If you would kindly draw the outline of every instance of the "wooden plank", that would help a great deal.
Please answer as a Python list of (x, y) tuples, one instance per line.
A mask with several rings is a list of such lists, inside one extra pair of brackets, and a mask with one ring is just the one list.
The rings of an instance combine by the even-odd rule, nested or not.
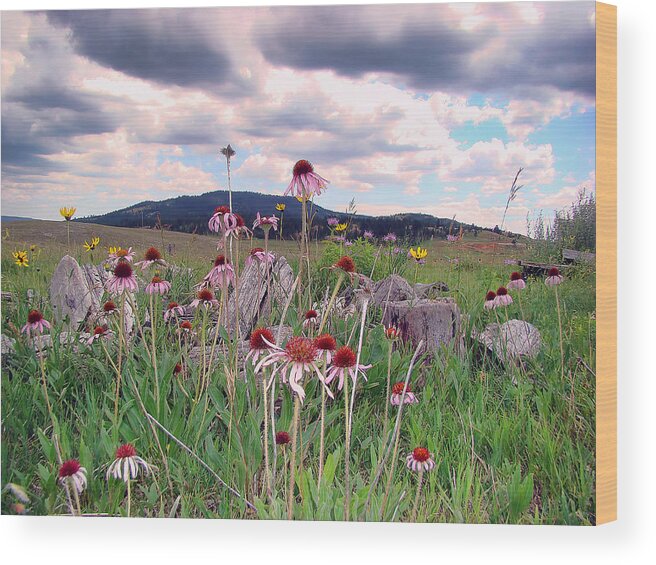
[(594, 263), (596, 259), (596, 255), (594, 253), (577, 251), (578, 250), (567, 249), (563, 249), (562, 252), (563, 260), (566, 261), (579, 262), (590, 263)]
[(617, 290), (617, 123), (617, 11), (615, 6), (596, 2), (596, 187), (597, 209), (597, 247), (598, 251), (596, 311), (597, 325), (596, 376), (596, 524), (603, 524), (617, 518)]

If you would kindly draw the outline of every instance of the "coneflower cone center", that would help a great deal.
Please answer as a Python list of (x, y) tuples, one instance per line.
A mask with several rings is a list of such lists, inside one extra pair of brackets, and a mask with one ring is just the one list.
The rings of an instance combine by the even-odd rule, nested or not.
[(496, 297), (496, 293), (492, 291), (488, 291), (488, 292), (486, 295), (486, 301), (490, 301), (494, 299)]
[(513, 272), (510, 277), (511, 282), (512, 281), (516, 281), (521, 279), (522, 278), (520, 273), (516, 272)]
[(27, 319), (30, 324), (33, 324), (39, 322), (43, 319), (43, 317), (40, 311), (36, 310), (31, 310), (28, 314), (28, 315)]
[(124, 444), (119, 447), (116, 452), (116, 458), (123, 458), (132, 457), (136, 456), (136, 450), (133, 445), (128, 443), (129, 444)]
[(264, 340), (265, 339), (270, 343), (275, 343), (275, 339), (271, 331), (267, 328), (259, 328), (254, 331), (251, 335), (250, 340), (250, 349), (268, 349), (269, 347)]
[[(398, 395), (402, 394), (403, 392), (404, 387), (405, 383), (403, 382), (398, 382), (393, 385), (392, 390), (393, 394)], [(409, 382), (407, 387), (406, 392), (411, 392), (411, 384), (410, 386)]]
[(133, 272), (131, 266), (126, 262), (119, 262), (116, 266), (114, 270), (114, 276), (121, 278), (128, 278), (132, 276)]
[(215, 260), (214, 262), (214, 266), (221, 266), (226, 264), (226, 259), (224, 255), (218, 255)]
[(429, 451), (425, 448), (421, 447), (418, 447), (413, 450), (413, 458), (414, 460), (419, 462), (423, 462), (427, 461), (430, 457), (430, 455)]
[(305, 160), (298, 160), (294, 166), (293, 171), (293, 176), (298, 176), (308, 174), (313, 172), (314, 170), (312, 165), (309, 161)]
[(197, 296), (199, 300), (206, 301), (210, 301), (214, 299), (214, 295), (211, 291), (207, 289), (202, 289), (204, 290), (199, 291)]
[(179, 305), (178, 303), (174, 302), (170, 302), (168, 305), (168, 310), (170, 310), (178, 307)]
[(154, 247), (150, 247), (145, 253), (145, 259), (149, 261), (156, 261), (161, 259), (161, 255), (159, 251), (155, 248)]
[(319, 336), (315, 339), (315, 343), (316, 347), (320, 350), (328, 350), (332, 351), (336, 349), (336, 341), (332, 335), (328, 334), (324, 334)]
[(549, 269), (548, 274), (548, 276), (552, 277), (556, 276), (560, 276), (560, 273), (558, 268), (552, 267), (554, 268)]
[(68, 460), (63, 462), (60, 468), (59, 472), (59, 476), (63, 478), (65, 477), (69, 477), (73, 475), (79, 471), (81, 467), (80, 463), (76, 460)]
[(349, 368), (355, 366), (357, 358), (355, 353), (349, 346), (343, 346), (339, 349), (338, 349), (333, 358), (333, 363), (336, 367), (345, 368)]
[(311, 363), (316, 359), (317, 349), (312, 339), (300, 337), (297, 336), (292, 338), (287, 342), (285, 350), (292, 361), (298, 363)]
[(504, 287), (499, 287), (496, 293), (498, 297), (499, 296), (503, 296), (507, 295), (507, 289)]

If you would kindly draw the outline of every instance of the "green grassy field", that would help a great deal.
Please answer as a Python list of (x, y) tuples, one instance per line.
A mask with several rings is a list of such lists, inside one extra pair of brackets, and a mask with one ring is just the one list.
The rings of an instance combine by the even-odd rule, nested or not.
[[(231, 354), (209, 375), (207, 392), (194, 399), (202, 368), (188, 362), (175, 334), (157, 317), (155, 344), (157, 373), (153, 368), (150, 330), (144, 329), (145, 339), (131, 341), (127, 354), (118, 355), (116, 339), (101, 347), (56, 346), (41, 363), (17, 329), (24, 325), (29, 308), (40, 308), (46, 319), (53, 319), (47, 300), (48, 281), (58, 261), (67, 250), (81, 262), (92, 260), (81, 244), (95, 235), (102, 239), (92, 259), (99, 262), (110, 245), (133, 246), (139, 257), (150, 244), (160, 248), (171, 263), (192, 267), (197, 282), (206, 274), (216, 253), (216, 237), (72, 223), (71, 250), (67, 249), (65, 223), (32, 221), (3, 225), (2, 260), (2, 291), (12, 292), (18, 300), (3, 304), (2, 333), (17, 339), (16, 354), (2, 372), (2, 481), (22, 486), (30, 496), (26, 511), (32, 514), (64, 514), (77, 509), (58, 482), (59, 457), (78, 459), (87, 470), (88, 486), (79, 501), (82, 514), (127, 515), (138, 516), (241, 518), (287, 518), (290, 449), (269, 447), (273, 492), (267, 497), (263, 444), (263, 405), (257, 379), (249, 366), (245, 379), (236, 377)], [(530, 280), (521, 295), (508, 309), (482, 310), (485, 292), (506, 283), (514, 267), (503, 260), (525, 258), (528, 249), (487, 232), (460, 242), (425, 241), (429, 257), (417, 270), (408, 262), (403, 275), (414, 282), (446, 281), (464, 316), (466, 329), (522, 316), (540, 330), (544, 343), (538, 358), (510, 368), (478, 360), (469, 342), (463, 353), (446, 347), (430, 362), (419, 362), (409, 378), (419, 403), (403, 407), (398, 458), (390, 473), (389, 459), (379, 481), (375, 480), (398, 410), (390, 405), (385, 422), (389, 343), (380, 324), (381, 311), (367, 311), (360, 362), (371, 365), (365, 382), (359, 378), (353, 409), (349, 460), (349, 514), (351, 520), (412, 520), (438, 522), (482, 522), (539, 524), (594, 524), (595, 471), (595, 292), (593, 272), (573, 268), (558, 288), (562, 326), (564, 364), (561, 360), (559, 321), (555, 292), (539, 280)], [(346, 493), (344, 395), (331, 386), (336, 398), (326, 406), (325, 466), (318, 482), (321, 400), (320, 387), (315, 377), (305, 385), (307, 397), (301, 408), (292, 510), (294, 519), (344, 520)], [(118, 446), (129, 441), (157, 471), (131, 482), (129, 498), (123, 481), (104, 478)], [(337, 281), (336, 273), (324, 268), (329, 250), (324, 242), (311, 242), (316, 296)], [(435, 469), (425, 474), (417, 497), (418, 475), (406, 469), (405, 456), (418, 446), (427, 447), (436, 463)], [(327, 326), (340, 345), (346, 341), (357, 351), (360, 317), (345, 320), (332, 317)], [(289, 388), (278, 382), (276, 430), (292, 431), (293, 399)], [(393, 383), (404, 379), (413, 353), (407, 345), (396, 342), (389, 366)], [(257, 510), (229, 492), (211, 472), (147, 419), (147, 411)], [(294, 241), (271, 241), (271, 249), (296, 265), (299, 248)], [(174, 281), (170, 298), (185, 304), (194, 296), (190, 284)], [(120, 357), (122, 381), (118, 418), (114, 416), (116, 372), (112, 367)], [(293, 302), (284, 320), (300, 335), (302, 318)], [(31, 265), (25, 269), (14, 264), (10, 253), (27, 249)], [(16, 512), (11, 492), (2, 494), (2, 512)], [(386, 249), (382, 248), (374, 278), (384, 275)], [(136, 296), (141, 320), (148, 306), (148, 296)], [(49, 416), (42, 383), (44, 375), (54, 418)], [(284, 309), (279, 304), (268, 321), (276, 326)], [(173, 368), (182, 360), (187, 366), (183, 376), (174, 375)], [(199, 314), (194, 322), (200, 336), (207, 327)], [(36, 292), (28, 301), (28, 288)]]

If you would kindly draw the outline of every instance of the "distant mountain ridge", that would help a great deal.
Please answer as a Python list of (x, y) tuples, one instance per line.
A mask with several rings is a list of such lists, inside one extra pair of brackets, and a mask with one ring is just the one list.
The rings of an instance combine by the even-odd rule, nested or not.
[[(185, 195), (158, 201), (144, 201), (128, 207), (104, 214), (81, 218), (77, 221), (120, 227), (155, 227), (161, 224), (168, 229), (190, 233), (208, 233), (208, 221), (217, 206), (229, 204), (229, 191), (217, 190), (198, 195)], [(350, 220), (351, 224), (361, 232), (369, 230), (379, 237), (391, 232), (414, 239), (432, 234), (445, 236), (453, 222), (453, 229), (459, 229), (461, 224), (446, 218), (438, 218), (424, 213), (406, 213), (387, 216), (373, 216), (332, 211), (314, 204), (311, 209), (313, 217), (313, 228), (321, 238), (330, 233), (326, 221), (329, 217), (336, 217), (342, 221)], [(251, 226), (257, 214), (282, 216), (276, 209), (276, 204), (285, 204), (284, 219), (284, 233), (290, 235), (301, 229), (301, 204), (295, 197), (271, 195), (247, 191), (232, 191), (233, 210), (243, 217), (247, 225)], [(462, 224), (465, 229), (483, 229), (471, 224)]]

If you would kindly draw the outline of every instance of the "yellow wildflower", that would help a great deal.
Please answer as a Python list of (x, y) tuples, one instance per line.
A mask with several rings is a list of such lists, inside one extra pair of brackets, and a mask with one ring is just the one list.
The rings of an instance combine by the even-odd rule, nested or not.
[(100, 242), (100, 238), (95, 236), (91, 238), (91, 243), (90, 243), (85, 240), (84, 245), (85, 250), (87, 251), (91, 251), (95, 250), (98, 246)]
[(275, 206), (276, 210), (279, 211), (284, 212), (286, 208), (286, 205), (283, 203), (277, 203)]
[(413, 258), (417, 261), (419, 261), (425, 258), (428, 254), (428, 250), (419, 246), (416, 249), (412, 248), (410, 249), (410, 253)]
[(27, 252), (23, 251), (17, 251), (12, 253), (15, 262), (18, 266), (27, 267), (29, 266), (29, 260), (27, 254)]
[(76, 211), (76, 207), (62, 207), (59, 211), (60, 215), (67, 221), (71, 220)]
[(340, 232), (346, 231), (348, 224), (346, 223), (338, 223), (335, 227), (335, 231)]

